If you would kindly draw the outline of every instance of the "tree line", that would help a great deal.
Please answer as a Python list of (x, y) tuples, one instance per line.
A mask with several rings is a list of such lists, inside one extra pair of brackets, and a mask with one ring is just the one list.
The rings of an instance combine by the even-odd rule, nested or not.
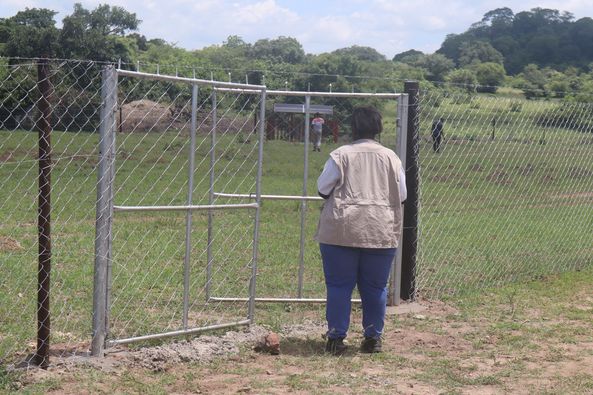
[(201, 77), (264, 84), (273, 89), (283, 89), (327, 91), (386, 91), (401, 90), (404, 79), (417, 79), (426, 85), (435, 86), (445, 83), (451, 89), (460, 89), (472, 93), (477, 91), (494, 93), (501, 86), (519, 89), (528, 97), (565, 97), (572, 100), (590, 101), (593, 93), (593, 18), (575, 20), (572, 14), (549, 9), (537, 8), (515, 14), (510, 8), (500, 8), (487, 12), (481, 20), (473, 24), (464, 33), (447, 35), (441, 46), (435, 53), (427, 54), (411, 49), (389, 59), (371, 47), (353, 46), (321, 54), (307, 54), (297, 39), (282, 36), (248, 43), (238, 36), (229, 36), (223, 43), (191, 51), (159, 39), (148, 39), (138, 31), (141, 22), (135, 14), (121, 7), (103, 4), (91, 10), (76, 2), (71, 14), (62, 19), (62, 27), (58, 28), (55, 20), (56, 12), (45, 8), (28, 8), (0, 21), (0, 55), (14, 63), (20, 58), (42, 57), (117, 62), (128, 68), (159, 64), (161, 73), (180, 72), (191, 69)]

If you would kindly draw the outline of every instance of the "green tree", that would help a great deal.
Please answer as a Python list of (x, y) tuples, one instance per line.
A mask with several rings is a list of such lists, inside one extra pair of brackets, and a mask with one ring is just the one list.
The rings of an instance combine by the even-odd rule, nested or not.
[(247, 49), (251, 46), (243, 40), (240, 36), (236, 35), (232, 35), (227, 37), (227, 40), (223, 42), (223, 46), (228, 48), (232, 48)]
[(547, 81), (545, 73), (540, 70), (538, 66), (534, 64), (529, 64), (524, 69), (512, 82), (512, 86), (523, 90), (525, 95), (527, 98), (542, 97), (546, 95), (546, 91), (545, 90)]
[(485, 13), (481, 21), (488, 24), (491, 26), (495, 26), (506, 27), (501, 30), (505, 30), (511, 26), (513, 22), (514, 18), (514, 14), (512, 10), (506, 6), (502, 8), (498, 8)]
[(474, 92), (478, 83), (477, 79), (476, 74), (473, 70), (467, 69), (457, 69), (448, 73), (445, 79), (445, 81), (452, 85), (456, 87), (464, 90), (468, 92)]
[(231, 73), (232, 80), (235, 73), (235, 80), (237, 75), (241, 75), (243, 79), (253, 60), (249, 58), (252, 46), (244, 41), (240, 36), (235, 35), (231, 35), (220, 45), (213, 45), (193, 52), (194, 62), (211, 64), (215, 74), (214, 78), (225, 80), (229, 78), (228, 72)]
[(551, 70), (548, 80), (545, 86), (546, 91), (552, 95), (561, 98), (566, 96), (571, 90), (571, 77), (559, 71)]
[(593, 19), (588, 17), (577, 20), (570, 29), (570, 37), (573, 44), (577, 47), (580, 54), (580, 58), (584, 60), (580, 66), (584, 66), (593, 59)]
[(61, 50), (61, 57), (105, 61), (116, 61), (120, 59), (131, 62), (129, 43), (131, 41), (121, 40), (127, 32), (136, 30), (140, 22), (137, 18), (135, 13), (131, 13), (118, 6), (100, 5), (92, 11), (85, 9), (80, 3), (76, 3), (72, 14), (63, 19), (63, 26), (59, 39)]
[(147, 38), (143, 35), (137, 33), (133, 33), (126, 36), (129, 38), (135, 41), (135, 45), (137, 49), (141, 51), (145, 51), (148, 50), (148, 42)]
[(580, 89), (572, 91), (567, 94), (567, 99), (573, 101), (588, 103), (591, 103), (593, 100), (593, 73), (580, 75), (579, 88)]
[(267, 59), (274, 62), (280, 62), (294, 64), (302, 63), (305, 59), (305, 53), (300, 43), (295, 39), (291, 37), (281, 36), (275, 39), (262, 39), (255, 42), (249, 52), (249, 57), (253, 59)]
[(467, 33), (462, 34), (447, 34), (445, 39), (440, 48), (435, 53), (441, 54), (450, 59), (457, 65), (461, 54), (461, 47), (463, 43), (475, 40)]
[(40, 57), (54, 57), (56, 53), (58, 30), (55, 25), (54, 17), (57, 13), (48, 9), (26, 8), (26, 11), (20, 11), (13, 17), (0, 20), (0, 38), (4, 43), (2, 54), (9, 57), (25, 57), (29, 58)]
[(339, 55), (344, 55), (351, 56), (360, 61), (377, 62), (385, 61), (386, 57), (374, 49), (370, 47), (354, 45), (354, 46), (343, 48), (333, 51), (334, 54)]
[(504, 7), (488, 11), (481, 20), (473, 24), (464, 33), (448, 35), (437, 52), (451, 59), (459, 66), (468, 65), (475, 61), (501, 63), (499, 55), (492, 51), (480, 54), (476, 51), (477, 42), (486, 42), (502, 55), (505, 69), (512, 75), (518, 74), (530, 63), (543, 67), (553, 67), (559, 70), (571, 65), (584, 69), (593, 57), (593, 20), (586, 17), (575, 22), (572, 13), (544, 8), (535, 8), (515, 14), (510, 8)]
[(504, 68), (501, 64), (497, 63), (489, 62), (477, 64), (473, 67), (475, 71), (476, 77), (479, 84), (478, 90), (484, 92), (495, 93), (497, 89), (503, 82), (505, 78), (506, 74)]
[(413, 62), (414, 62), (420, 57), (424, 55), (424, 53), (420, 51), (413, 49), (406, 51), (397, 54), (393, 57), (392, 61), (395, 62), (400, 62), (407, 63), (411, 60)]
[(443, 55), (438, 53), (433, 53), (435, 54), (426, 55), (420, 59), (419, 58), (418, 66), (426, 70), (426, 78), (431, 81), (441, 82), (444, 81), (445, 77), (454, 67), (454, 62), (450, 59)]
[(460, 66), (467, 66), (479, 63), (492, 63), (503, 64), (503, 55), (493, 47), (490, 43), (483, 41), (476, 41), (474, 42), (467, 42), (462, 44), (460, 50), (460, 57), (458, 62)]

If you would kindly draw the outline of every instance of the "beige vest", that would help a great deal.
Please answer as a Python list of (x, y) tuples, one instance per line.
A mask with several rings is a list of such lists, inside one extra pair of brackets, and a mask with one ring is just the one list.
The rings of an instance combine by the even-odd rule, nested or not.
[(399, 191), (401, 162), (394, 152), (375, 141), (364, 139), (341, 147), (333, 151), (330, 155), (340, 169), (341, 177), (333, 192), (323, 205), (315, 240), (321, 243), (344, 246), (367, 248), (391, 248), (398, 247), (402, 226), (402, 208)]

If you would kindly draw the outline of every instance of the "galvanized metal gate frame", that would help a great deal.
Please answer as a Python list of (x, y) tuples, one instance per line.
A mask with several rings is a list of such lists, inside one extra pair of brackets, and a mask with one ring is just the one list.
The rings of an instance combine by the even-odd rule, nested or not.
[[(326, 298), (307, 298), (303, 296), (305, 233), (306, 209), (307, 201), (322, 201), (321, 196), (308, 196), (307, 186), (308, 182), (308, 162), (309, 146), (311, 97), (374, 98), (397, 99), (396, 128), (396, 144), (395, 151), (401, 159), (404, 169), (406, 164), (406, 149), (408, 114), (408, 95), (399, 93), (363, 93), (331, 92), (291, 91), (267, 90), (266, 96), (289, 96), (305, 98), (304, 112), (305, 116), (304, 123), (304, 170), (302, 196), (280, 195), (259, 195), (260, 200), (288, 200), (301, 202), (300, 235), (300, 245), (298, 275), (297, 298), (256, 297), (254, 301), (273, 303), (326, 303)], [(398, 248), (396, 257), (392, 266), (389, 282), (388, 305), (392, 306), (400, 304), (401, 277), (401, 256), (402, 249)], [(248, 300), (244, 298), (233, 298), (212, 296), (207, 292), (207, 300), (233, 302)], [(251, 194), (229, 194), (215, 191), (214, 195), (219, 197), (256, 198)], [(257, 93), (257, 91), (241, 89), (221, 88), (218, 91), (249, 93)], [(360, 299), (352, 299), (356, 303), (361, 303)]]
[[(97, 191), (94, 287), (93, 298), (93, 320), (91, 350), (91, 355), (98, 356), (103, 354), (105, 347), (153, 339), (193, 334), (211, 330), (251, 324), (254, 317), (255, 291), (258, 255), (259, 223), (261, 200), (261, 184), (266, 90), (265, 86), (224, 82), (145, 73), (116, 69), (112, 66), (107, 66), (103, 72), (100, 141), (100, 152)], [(116, 138), (116, 118), (118, 82), (118, 76), (191, 84), (192, 92), (188, 188), (187, 205), (173, 206), (114, 206), (114, 195)], [(182, 328), (178, 330), (120, 339), (107, 339), (109, 332), (109, 315), (111, 290), (112, 238), (113, 216), (115, 212), (145, 212), (148, 211), (186, 211), (186, 229)], [(260, 121), (258, 133), (258, 157), (254, 203), (240, 204), (213, 204), (214, 162), (214, 150), (211, 150), (210, 201), (208, 205), (193, 205), (192, 200), (197, 120), (198, 86), (207, 86), (212, 88), (241, 89), (248, 90), (261, 96), (260, 109)], [(209, 214), (208, 272), (210, 277), (211, 262), (210, 243), (213, 210), (228, 210), (231, 209), (255, 209), (251, 272), (249, 291), (247, 319), (228, 323), (195, 328), (188, 326), (190, 257), (191, 246), (190, 241), (192, 216), (192, 212), (198, 210), (207, 210)], [(216, 97), (214, 92), (213, 97), (213, 107), (216, 108)], [(212, 132), (212, 144), (215, 144), (216, 134)], [(205, 285), (208, 289), (210, 281)]]

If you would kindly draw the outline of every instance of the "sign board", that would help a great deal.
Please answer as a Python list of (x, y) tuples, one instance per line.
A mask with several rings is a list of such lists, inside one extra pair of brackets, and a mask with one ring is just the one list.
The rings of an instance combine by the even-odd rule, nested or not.
[[(294, 104), (278, 103), (274, 103), (274, 112), (289, 113), (305, 113), (305, 104)], [(309, 110), (309, 114), (317, 114), (315, 113), (333, 115), (333, 106), (321, 105), (310, 105)]]

